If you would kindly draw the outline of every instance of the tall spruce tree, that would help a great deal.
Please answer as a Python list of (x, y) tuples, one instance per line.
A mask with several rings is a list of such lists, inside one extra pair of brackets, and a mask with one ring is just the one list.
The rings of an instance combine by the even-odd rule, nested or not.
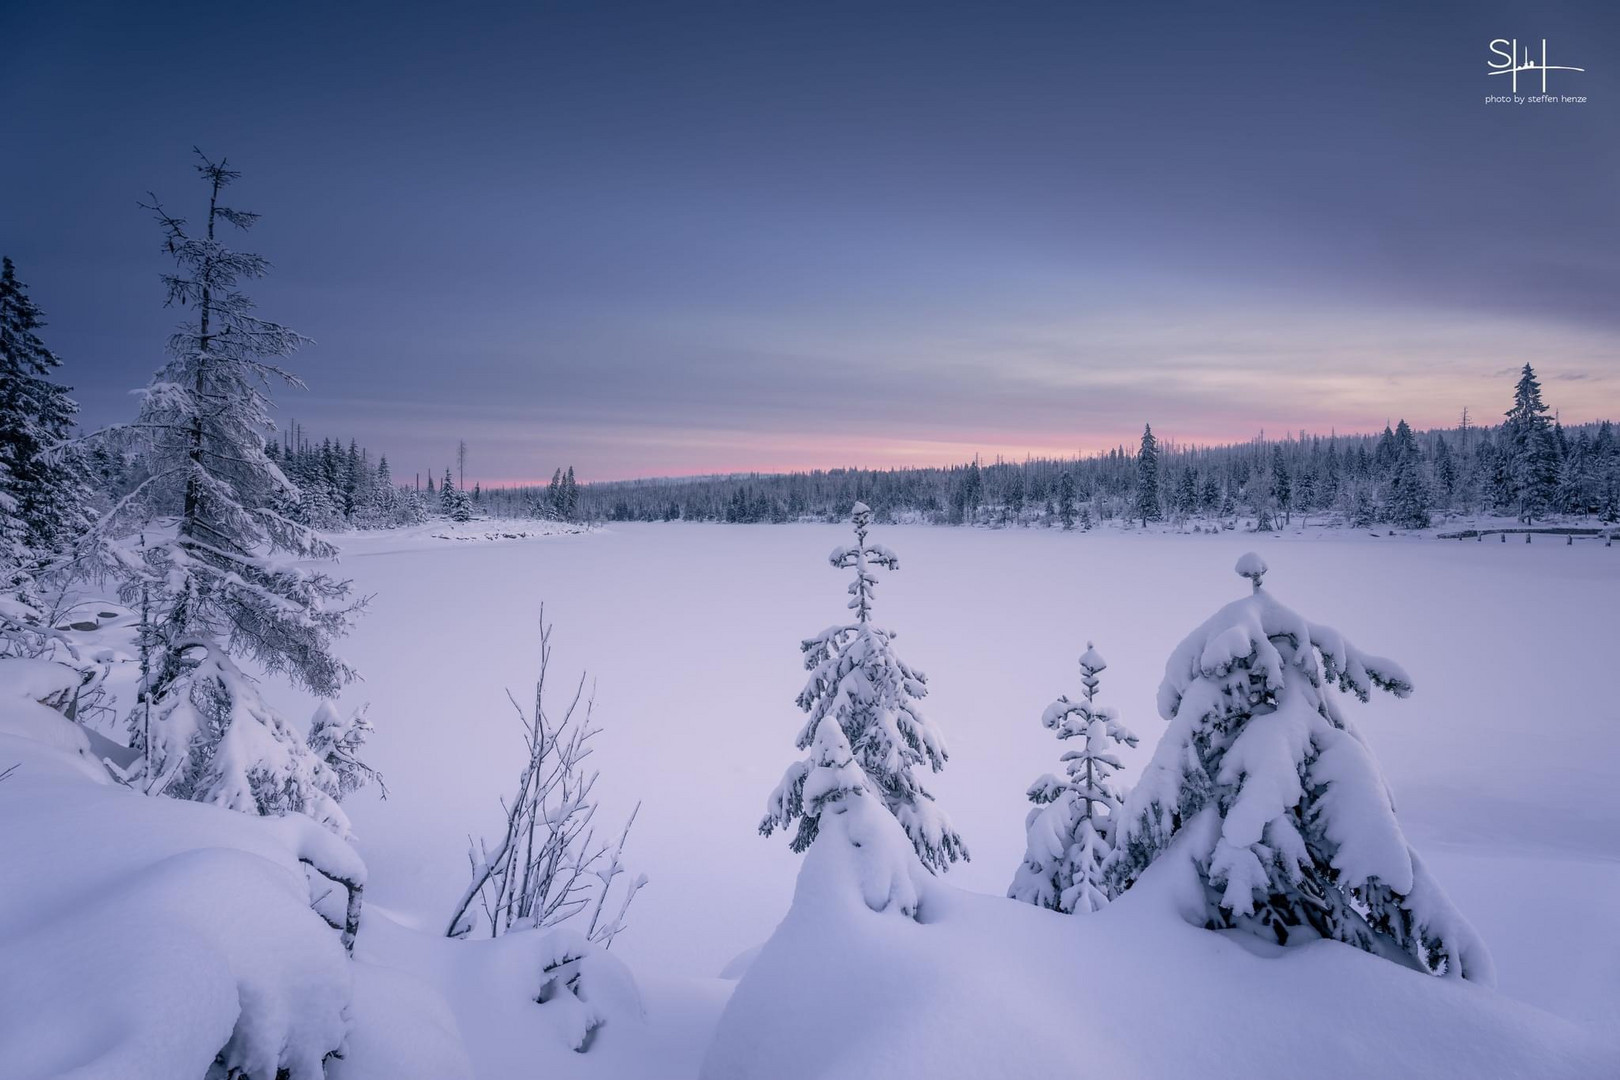
[(140, 530), (143, 543), (116, 547), (124, 596), (142, 597), (153, 614), (143, 638), (150, 655), (150, 674), (132, 724), (139, 783), (151, 791), (262, 813), (305, 812), (342, 833), (347, 826), (326, 790), (325, 766), (264, 702), (233, 658), (241, 656), (321, 697), (335, 694), (355, 673), (333, 653), (333, 640), (347, 631), (364, 602), (351, 602), (349, 585), (307, 564), (337, 554), (330, 544), (276, 509), (297, 501), (297, 489), (266, 454), (271, 384), (303, 385), (279, 363), (305, 341), (286, 327), (257, 317), (241, 283), (264, 276), (269, 264), (259, 255), (231, 250), (220, 237), (225, 226), (246, 231), (258, 215), (223, 205), (220, 195), (240, 174), (199, 154), (198, 173), (209, 192), (205, 227), (197, 234), (153, 198), (150, 204), (177, 269), (164, 277), (168, 305), (188, 312), (168, 341), (169, 359), (142, 394), (139, 418), (129, 427), (144, 443), (148, 476), (97, 527), (98, 536), (110, 539)]
[(1475, 931), (1450, 903), (1402, 834), (1388, 790), (1369, 749), (1339, 710), (1335, 689), (1366, 701), (1375, 687), (1405, 698), (1412, 682), (1396, 663), (1361, 651), (1332, 628), (1308, 621), (1275, 600), (1263, 585), (1266, 564), (1252, 552), (1239, 559), (1235, 570), (1253, 583), (1252, 594), (1227, 605), (1186, 638), (1169, 659), (1158, 695), (1159, 712), (1168, 725), (1142, 778), (1124, 802), (1113, 870), (1119, 885), (1127, 886), (1177, 841), (1205, 887), (1200, 920), (1210, 928), (1235, 928), (1283, 944), (1322, 938), (1340, 941), (1424, 971), (1488, 983), (1494, 979), (1490, 956)]
[(92, 522), (86, 469), (77, 451), (62, 445), (71, 436), (78, 405), (68, 396), (68, 389), (52, 381), (50, 375), (62, 363), (37, 334), (45, 325), (42, 312), (27, 294), (26, 286), (17, 278), (11, 258), (0, 259), (0, 498), (5, 499), (6, 531), (11, 534), (18, 565), (39, 569), (41, 563), (72, 545)]
[(1113, 837), (1124, 794), (1113, 776), (1121, 767), (1115, 747), (1137, 745), (1138, 738), (1119, 722), (1116, 710), (1096, 703), (1096, 692), (1106, 663), (1090, 642), (1080, 661), (1083, 694), (1079, 702), (1062, 695), (1042, 715), (1042, 725), (1054, 731), (1060, 740), (1079, 740), (1075, 747), (1062, 754), (1066, 778), (1048, 774), (1037, 780), (1025, 794), (1034, 805), (1026, 818), (1026, 853), (1007, 894), (1010, 898), (1064, 912), (1094, 912), (1106, 905), (1115, 893), (1110, 870)]
[(1409, 425), (1403, 418), (1398, 424), (1395, 435), (1396, 445), (1395, 456), (1388, 488), (1388, 516), (1391, 524), (1404, 529), (1422, 529), (1430, 526), (1430, 497), (1421, 466), (1421, 451)]
[(1516, 511), (1520, 520), (1529, 525), (1546, 513), (1555, 497), (1559, 465), (1559, 457), (1550, 414), (1542, 399), (1540, 385), (1531, 365), (1526, 362), (1516, 385), (1513, 405), (1506, 411), (1502, 434), (1506, 441), (1507, 471)]
[(863, 503), (855, 503), (852, 514), (856, 545), (836, 549), (829, 558), (832, 567), (856, 571), (848, 590), (855, 622), (833, 626), (800, 644), (810, 676), (797, 701), (808, 717), (795, 742), (809, 756), (791, 765), (771, 797), (759, 830), (766, 836), (797, 822), (792, 848), (802, 853), (816, 839), (829, 805), (857, 795), (873, 799), (897, 821), (922, 864), (935, 873), (969, 854), (964, 843), (916, 775), (917, 768), (940, 772), (948, 758), (941, 735), (915, 704), (927, 693), (927, 678), (894, 654), (894, 633), (876, 626), (872, 620), (876, 568), (897, 569), (899, 560), (891, 550), (868, 540), (872, 511)]
[(1145, 425), (1137, 458), (1136, 468), (1135, 515), (1145, 527), (1149, 521), (1161, 520), (1159, 482), (1159, 459), (1157, 441), (1152, 432), (1150, 425)]

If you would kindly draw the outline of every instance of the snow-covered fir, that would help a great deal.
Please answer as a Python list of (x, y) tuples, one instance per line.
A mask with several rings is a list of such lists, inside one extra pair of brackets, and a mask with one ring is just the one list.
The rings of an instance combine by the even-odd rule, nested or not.
[(1061, 740), (1079, 740), (1061, 755), (1066, 777), (1045, 774), (1026, 791), (1033, 806), (1025, 821), (1027, 841), (1025, 856), (1007, 893), (1013, 899), (1064, 912), (1095, 912), (1107, 904), (1115, 890), (1110, 875), (1113, 838), (1124, 793), (1115, 775), (1122, 767), (1116, 748), (1137, 746), (1138, 738), (1120, 722), (1116, 709), (1097, 703), (1097, 690), (1106, 662), (1090, 642), (1080, 660), (1082, 695), (1076, 702), (1063, 695), (1046, 708), (1040, 722)]
[(1114, 870), (1121, 886), (1131, 885), (1174, 846), (1190, 852), (1207, 891), (1199, 919), (1210, 928), (1235, 928), (1281, 944), (1328, 938), (1437, 974), (1492, 984), (1495, 970), (1483, 941), (1449, 900), (1404, 836), (1387, 786), (1369, 749), (1339, 708), (1338, 692), (1366, 701), (1375, 688), (1403, 698), (1412, 692), (1411, 680), (1395, 662), (1361, 651), (1330, 626), (1309, 621), (1277, 601), (1263, 584), (1268, 565), (1252, 551), (1239, 558), (1235, 571), (1252, 583), (1252, 594), (1225, 606), (1180, 643), (1167, 662), (1157, 701), (1168, 728), (1123, 809)]
[(835, 549), (828, 559), (834, 568), (855, 570), (848, 591), (855, 621), (831, 627), (801, 643), (805, 667), (811, 674), (797, 701), (808, 717), (795, 742), (809, 756), (791, 765), (771, 797), (759, 830), (765, 835), (796, 824), (792, 848), (802, 853), (816, 840), (828, 809), (840, 813), (875, 800), (899, 823), (921, 863), (936, 872), (967, 856), (967, 848), (916, 773), (921, 767), (939, 773), (948, 758), (942, 736), (916, 705), (927, 692), (926, 676), (900, 659), (892, 646), (897, 635), (872, 622), (877, 569), (897, 570), (898, 558), (892, 550), (868, 540), (872, 511), (858, 502), (850, 515), (857, 543)]

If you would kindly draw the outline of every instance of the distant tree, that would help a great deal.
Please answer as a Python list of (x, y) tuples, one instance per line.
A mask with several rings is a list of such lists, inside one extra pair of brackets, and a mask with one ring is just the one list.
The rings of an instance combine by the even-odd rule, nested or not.
[(892, 551), (867, 539), (872, 510), (858, 502), (851, 512), (857, 544), (835, 550), (829, 560), (835, 568), (856, 570), (848, 591), (855, 622), (834, 626), (801, 643), (805, 667), (811, 674), (797, 702), (808, 718), (795, 743), (809, 756), (791, 765), (771, 797), (759, 830), (766, 836), (797, 822), (792, 848), (802, 853), (816, 839), (826, 813), (848, 811), (850, 801), (873, 800), (896, 820), (921, 863), (935, 872), (968, 855), (965, 845), (914, 772), (921, 766), (938, 773), (948, 759), (941, 734), (916, 706), (927, 691), (926, 677), (897, 657), (892, 644), (895, 635), (871, 622), (877, 568), (896, 569), (899, 561)]
[(1115, 895), (1108, 869), (1112, 854), (1112, 839), (1124, 794), (1112, 775), (1122, 767), (1114, 748), (1137, 745), (1137, 737), (1119, 722), (1114, 709), (1096, 704), (1096, 690), (1106, 663), (1090, 643), (1080, 661), (1084, 691), (1079, 702), (1062, 696), (1045, 709), (1041, 722), (1062, 740), (1080, 740), (1062, 756), (1067, 777), (1043, 776), (1028, 789), (1027, 796), (1034, 805), (1026, 819), (1026, 853), (1007, 894), (1013, 899), (1064, 912), (1093, 912), (1104, 906)]
[(1548, 408), (1542, 401), (1540, 385), (1530, 364), (1525, 363), (1515, 389), (1514, 403), (1506, 413), (1502, 433), (1506, 444), (1507, 472), (1519, 519), (1527, 525), (1546, 513), (1555, 496), (1558, 471), (1558, 452)]
[(1010, 520), (1015, 524), (1021, 522), (1025, 501), (1025, 486), (1022, 473), (1018, 471), (1014, 471), (1009, 479), (1006, 490), (1005, 503)]
[(1072, 472), (1065, 470), (1060, 476), (1057, 501), (1057, 512), (1063, 528), (1068, 531), (1074, 527), (1076, 519), (1076, 486)]
[(578, 521), (579, 509), (579, 490), (575, 478), (574, 467), (569, 465), (562, 482), (562, 489), (563, 519), (569, 521)]
[(1145, 527), (1149, 521), (1159, 521), (1162, 515), (1160, 507), (1158, 447), (1150, 425), (1146, 425), (1141, 440), (1137, 461), (1135, 505), (1135, 515)]
[(1385, 783), (1367, 746), (1341, 714), (1333, 687), (1365, 702), (1374, 688), (1405, 698), (1411, 681), (1394, 662), (1362, 652), (1331, 628), (1308, 621), (1278, 602), (1261, 586), (1266, 564), (1252, 552), (1239, 559), (1235, 570), (1253, 583), (1252, 595), (1227, 604), (1172, 653), (1157, 699), (1168, 727), (1122, 813), (1114, 871), (1118, 885), (1127, 886), (1175, 843), (1204, 883), (1205, 903), (1196, 920), (1209, 927), (1238, 929), (1284, 945), (1319, 938), (1340, 941), (1423, 971), (1487, 983), (1495, 980), (1489, 955), (1478, 936), (1445, 896), (1403, 836)]
[(1447, 509), (1453, 508), (1456, 504), (1459, 486), (1459, 473), (1450, 446), (1442, 433), (1435, 437), (1433, 463), (1435, 491), (1441, 506)]
[(1406, 421), (1401, 419), (1396, 430), (1396, 454), (1388, 489), (1389, 496), (1388, 517), (1396, 527), (1406, 529), (1421, 529), (1430, 526), (1430, 497), (1421, 471), (1421, 454), (1415, 438)]
[(1279, 509), (1283, 512), (1285, 525), (1291, 524), (1291, 512), (1293, 504), (1293, 493), (1292, 480), (1281, 444), (1273, 446), (1271, 467), (1272, 494)]

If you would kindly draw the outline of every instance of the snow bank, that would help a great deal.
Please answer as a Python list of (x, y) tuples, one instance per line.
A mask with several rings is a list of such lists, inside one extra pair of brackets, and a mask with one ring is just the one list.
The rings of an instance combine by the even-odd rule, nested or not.
[(1591, 1078), (1620, 1071), (1620, 1050), (1587, 1029), (1467, 983), (1433, 978), (1327, 940), (1288, 949), (1188, 925), (1182, 915), (1205, 902), (1188, 854), (1172, 848), (1131, 891), (1097, 914), (1069, 916), (928, 882), (918, 922), (866, 908), (836, 855), (818, 841), (806, 857), (789, 915), (746, 972), (723, 1015), (700, 1075), (706, 1080), (828, 1080), (1040, 1076), (1269, 1078), (1378, 1076)]
[(88, 775), (70, 745), (74, 725), (56, 716), (60, 737), (34, 738), (45, 717), (34, 715), (27, 727), (0, 720), (0, 759), (18, 767), (0, 787), (0, 866), (8, 883), (0, 900), (0, 1076), (201, 1077), (216, 1057), (252, 1077), (273, 1077), (281, 1069), (293, 1080), (321, 1077), (323, 1059), (344, 1045), (351, 967), (336, 934), (312, 911), (300, 863), (263, 821), (205, 806), (143, 796)]

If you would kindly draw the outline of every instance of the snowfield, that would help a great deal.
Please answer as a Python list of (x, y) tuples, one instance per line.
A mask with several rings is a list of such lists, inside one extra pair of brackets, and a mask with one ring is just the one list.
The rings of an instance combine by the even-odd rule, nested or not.
[[(1608, 689), (1620, 634), (1620, 548), (1540, 537), (1530, 544), (1348, 535), (1140, 534), (875, 526), (872, 538), (899, 554), (900, 570), (880, 573), (875, 622), (896, 631), (898, 654), (930, 677), (924, 712), (944, 733), (951, 762), (928, 783), (973, 856), (924, 888), (922, 925), (866, 909), (841, 855), (818, 844), (807, 860), (755, 832), (768, 796), (796, 752), (801, 640), (845, 619), (847, 573), (827, 566), (827, 551), (850, 540), (849, 526), (643, 524), (568, 532), (479, 521), (444, 539), (445, 526), (342, 536), (342, 568), (372, 607), (341, 651), (366, 677), (343, 695), (341, 710), (369, 700), (376, 733), (366, 756), (386, 777), (390, 799), (365, 789), (344, 804), (368, 870), (348, 1051), (332, 1076), (504, 1076), (533, 1063), (588, 1077), (984, 1076), (1060, 1070), (1079, 1039), (1100, 1076), (1296, 1076), (1311, 1053), (1321, 1075), (1593, 1076), (1620, 1072), (1620, 1049), (1602, 1031), (1620, 1008), (1620, 788), (1620, 700)], [(1141, 739), (1120, 777), (1133, 784), (1163, 731), (1154, 697), (1172, 648), (1221, 606), (1250, 590), (1231, 568), (1251, 548), (1270, 564), (1265, 587), (1290, 607), (1403, 666), (1416, 686), (1411, 698), (1342, 703), (1384, 769), (1407, 837), (1494, 954), (1498, 990), (1431, 978), (1331, 942), (1284, 951), (1186, 925), (1188, 876), (1172, 852), (1131, 893), (1098, 915), (1059, 916), (1001, 899), (1024, 852), (1025, 787), (1057, 766), (1061, 748), (1039, 719), (1055, 696), (1079, 692), (1078, 658), (1090, 639), (1109, 658), (1099, 695)], [(610, 1018), (590, 1054), (570, 1054), (552, 1028), (570, 1022), (557, 1008), (532, 1004), (540, 944), (529, 934), (480, 945), (439, 937), (466, 884), (468, 835), (493, 834), (525, 753), (508, 690), (524, 701), (533, 683), (541, 603), (556, 628), (554, 673), (594, 682), (603, 814), (612, 827), (640, 803), (626, 862), (649, 877), (612, 952), (635, 976), (631, 987), (606, 974), (599, 1004)], [(112, 802), (144, 802), (77, 772), (96, 796), (75, 812), (62, 793), (74, 769), (56, 764), (48, 805), (29, 801), (21, 772), (0, 785), (0, 813), (51, 815), (60, 834), (38, 842), (11, 837), (7, 864), (45, 873), (52, 845), (116, 816)], [(44, 962), (60, 929), (38, 921), (33, 889), (2, 891), (0, 939), (20, 938)], [(297, 863), (262, 838), (213, 840), (206, 826), (193, 846), (246, 847), (242, 871), (284, 884)], [(301, 724), (313, 704), (272, 680), (264, 696)], [(95, 878), (75, 869), (49, 895), (86, 898)], [(299, 946), (330, 967), (336, 936)], [(152, 808), (163, 816), (225, 813), (180, 804)], [(55, 996), (28, 1005), (40, 1022), (66, 1003)], [(185, 836), (132, 861), (170, 859)], [(63, 1051), (35, 1040), (32, 1062)], [(311, 914), (299, 939), (327, 932)]]

